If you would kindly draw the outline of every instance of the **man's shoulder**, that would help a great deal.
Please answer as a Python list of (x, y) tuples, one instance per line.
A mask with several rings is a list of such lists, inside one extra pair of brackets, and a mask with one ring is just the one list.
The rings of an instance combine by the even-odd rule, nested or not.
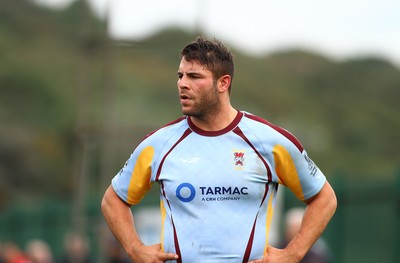
[(185, 130), (188, 126), (186, 118), (186, 115), (181, 117), (174, 120), (147, 134), (143, 140), (143, 141), (148, 140), (155, 140), (162, 139), (164, 140), (172, 136), (177, 134), (179, 130)]
[(266, 119), (254, 114), (247, 112), (243, 112), (245, 117), (244, 119), (250, 122), (254, 125), (258, 125), (263, 126), (277, 130), (283, 129), (283, 128), (275, 124), (274, 124)]
[(246, 122), (246, 126), (254, 133), (255, 133), (258, 138), (262, 138), (270, 140), (279, 141), (279, 143), (284, 143), (284, 141), (290, 142), (296, 146), (302, 153), (303, 147), (298, 139), (288, 130), (267, 120), (256, 115), (250, 113), (244, 112)]
[(284, 133), (285, 129), (269, 121), (264, 118), (258, 116), (247, 112), (244, 112), (244, 116), (243, 121), (242, 123), (255, 132), (260, 132), (265, 134), (266, 131), (269, 131), (269, 133), (277, 133), (279, 134)]

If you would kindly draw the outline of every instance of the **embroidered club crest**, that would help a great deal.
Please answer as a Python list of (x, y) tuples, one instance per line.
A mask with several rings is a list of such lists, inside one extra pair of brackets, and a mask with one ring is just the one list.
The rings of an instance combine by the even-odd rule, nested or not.
[(235, 152), (234, 153), (234, 163), (236, 167), (243, 167), (245, 159), (244, 156), (244, 154), (246, 153), (237, 151)]

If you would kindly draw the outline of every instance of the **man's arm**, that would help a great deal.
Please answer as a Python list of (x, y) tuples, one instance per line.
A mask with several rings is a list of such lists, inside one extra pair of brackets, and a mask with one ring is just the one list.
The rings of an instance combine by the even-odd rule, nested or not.
[(303, 258), (307, 252), (322, 234), (335, 212), (337, 205), (336, 195), (335, 195), (334, 191), (328, 182), (326, 182), (321, 190), (317, 195), (310, 199), (306, 200), (307, 206), (302, 222), (301, 226), (298, 233), (292, 240), (285, 249), (290, 254), (299, 261), (294, 262), (299, 262)]
[(280, 249), (269, 247), (267, 251), (267, 255), (262, 259), (251, 262), (254, 263), (299, 263), (304, 256), (321, 235), (335, 212), (337, 205), (336, 195), (335, 195), (334, 191), (328, 182), (325, 182), (324, 186), (318, 194), (309, 200), (306, 200), (307, 206), (299, 232), (297, 234), (284, 249)]
[(103, 214), (112, 232), (124, 249), (132, 261), (136, 263), (145, 262), (163, 262), (167, 260), (173, 260), (179, 257), (175, 254), (162, 252), (160, 244), (149, 246), (145, 246), (140, 239), (139, 235), (138, 235), (134, 226), (134, 219), (129, 205), (119, 198), (111, 186), (106, 191), (102, 200), (101, 206)]

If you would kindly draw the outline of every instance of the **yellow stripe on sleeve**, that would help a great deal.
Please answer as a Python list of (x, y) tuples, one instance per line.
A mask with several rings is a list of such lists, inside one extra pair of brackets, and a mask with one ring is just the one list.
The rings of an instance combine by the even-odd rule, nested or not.
[(302, 188), (298, 174), (295, 166), (291, 156), (287, 150), (281, 145), (276, 145), (273, 150), (274, 158), (275, 162), (276, 172), (279, 178), (279, 183), (284, 185), (291, 189), (294, 194), (301, 200), (304, 200), (304, 197)]
[(150, 180), (151, 174), (151, 165), (152, 159), (154, 155), (154, 147), (149, 146), (144, 148), (138, 157), (131, 175), (130, 184), (129, 184), (127, 200), (129, 204), (138, 204), (149, 190), (150, 190), (151, 186)]

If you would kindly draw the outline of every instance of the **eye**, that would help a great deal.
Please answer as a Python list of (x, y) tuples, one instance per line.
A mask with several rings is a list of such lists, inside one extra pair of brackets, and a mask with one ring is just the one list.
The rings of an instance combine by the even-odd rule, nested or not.
[(190, 79), (198, 79), (202, 77), (198, 74), (194, 73), (189, 73), (187, 74)]
[(177, 75), (179, 79), (182, 79), (183, 75), (183, 74), (178, 72)]

